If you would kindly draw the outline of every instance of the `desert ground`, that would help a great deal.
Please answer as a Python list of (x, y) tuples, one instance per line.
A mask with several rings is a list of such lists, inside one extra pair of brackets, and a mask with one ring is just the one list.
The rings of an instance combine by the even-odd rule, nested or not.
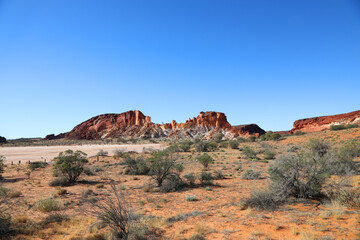
[[(244, 207), (243, 202), (254, 191), (268, 188), (270, 180), (267, 168), (280, 156), (287, 153), (294, 147), (301, 147), (311, 139), (325, 139), (332, 147), (338, 147), (350, 141), (358, 141), (360, 137), (360, 128), (337, 131), (326, 131), (295, 136), (285, 136), (277, 141), (240, 142), (239, 149), (231, 149), (224, 141), (218, 144), (216, 149), (207, 153), (214, 159), (214, 163), (210, 164), (208, 171), (212, 173), (220, 170), (224, 177), (214, 179), (211, 184), (201, 185), (197, 179), (194, 186), (187, 186), (177, 191), (164, 193), (158, 190), (149, 175), (128, 175), (122, 158), (113, 158), (111, 150), (121, 146), (71, 146), (71, 148), (85, 151), (91, 156), (86, 167), (91, 169), (91, 174), (82, 174), (77, 183), (62, 187), (51, 187), (50, 182), (54, 180), (52, 163), (42, 168), (37, 168), (27, 175), (28, 170), (27, 165), (7, 165), (3, 174), (4, 179), (1, 186), (7, 189), (7, 212), (11, 214), (13, 232), (2, 238), (7, 239), (111, 239), (111, 229), (102, 224), (92, 212), (95, 203), (100, 203), (111, 196), (111, 183), (113, 183), (128, 203), (128, 208), (139, 217), (137, 221), (141, 228), (149, 230), (151, 234), (144, 233), (143, 238), (139, 237), (135, 239), (280, 239), (360, 239), (360, 207), (351, 207), (329, 199), (324, 200), (291, 198), (275, 210), (261, 210), (251, 207)], [(45, 157), (49, 159), (68, 147), (38, 148), (32, 147), (25, 153), (26, 148), (2, 148), (0, 153), (8, 157), (7, 161), (18, 159), (24, 160)], [(197, 151), (193, 147), (187, 152), (177, 152), (177, 161), (185, 166), (181, 176), (191, 173), (195, 175), (201, 174), (203, 167), (197, 160), (202, 153)], [(257, 160), (248, 160), (240, 150), (246, 147), (261, 151), (265, 146), (271, 146), (276, 152), (275, 159), (265, 159), (260, 151)], [(334, 182), (346, 181), (346, 186), (358, 192), (360, 188), (360, 179), (358, 174), (344, 177), (333, 176), (327, 180), (330, 187)], [(139, 150), (139, 153), (132, 153), (133, 157), (149, 158), (152, 152), (141, 152), (144, 146), (149, 149), (150, 145), (122, 145), (128, 150)], [(41, 209), (38, 202), (49, 198), (56, 207)], [(253, 179), (244, 179), (244, 174), (248, 170), (258, 171), (259, 176)], [(102, 156), (99, 160), (94, 156), (99, 149), (109, 151), (108, 156)], [(160, 148), (160, 145), (151, 145), (152, 148)]]
[(72, 145), (56, 146), (38, 146), (16, 147), (0, 147), (0, 154), (6, 157), (5, 163), (8, 164), (12, 162), (17, 165), (20, 160), (22, 163), (30, 161), (43, 161), (47, 160), (51, 161), (55, 157), (61, 152), (69, 149), (74, 150), (79, 150), (85, 152), (89, 156), (93, 156), (101, 150), (107, 151), (108, 153), (112, 154), (115, 150), (120, 149), (124, 151), (130, 151), (141, 152), (145, 148), (151, 148), (155, 150), (159, 150), (163, 148), (161, 144), (139, 144), (135, 145), (127, 144), (120, 145), (106, 144), (101, 145), (95, 144), (97, 145), (80, 145), (76, 146)]

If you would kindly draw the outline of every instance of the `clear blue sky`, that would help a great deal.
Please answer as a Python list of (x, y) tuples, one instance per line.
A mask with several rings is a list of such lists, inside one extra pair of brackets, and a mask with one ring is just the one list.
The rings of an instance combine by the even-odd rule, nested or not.
[(0, 0), (0, 135), (7, 138), (34, 137), (69, 131), (77, 124), (93, 116), (104, 113), (119, 113), (129, 110), (139, 109), (156, 123), (169, 122), (174, 119), (181, 123), (189, 117), (197, 116), (199, 112), (211, 110), (225, 112), (231, 125), (255, 123), (266, 130), (289, 130), (296, 119), (360, 110), (360, 0), (304, 0), (298, 1), (278, 0), (215, 0), (112, 1), (70, 0)]

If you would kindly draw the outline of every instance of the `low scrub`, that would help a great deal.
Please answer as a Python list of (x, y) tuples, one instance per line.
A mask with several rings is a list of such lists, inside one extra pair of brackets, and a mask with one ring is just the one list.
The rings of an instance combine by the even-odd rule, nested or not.
[(61, 209), (61, 206), (58, 200), (50, 198), (46, 198), (48, 199), (43, 199), (36, 202), (34, 206), (35, 208), (36, 209), (42, 212), (48, 212), (57, 211)]
[(124, 160), (124, 164), (127, 166), (128, 170), (128, 174), (133, 175), (146, 175), (148, 174), (150, 170), (145, 160), (139, 157), (137, 158), (129, 156), (127, 156)]
[(340, 125), (331, 125), (330, 128), (331, 131), (336, 131), (341, 130), (354, 128), (358, 128), (360, 126), (357, 124), (352, 124), (344, 125), (338, 124)]
[(260, 179), (261, 172), (252, 170), (253, 169), (249, 169), (247, 170), (243, 173), (242, 178), (243, 179), (251, 180)]
[(28, 167), (31, 171), (35, 170), (39, 168), (44, 168), (49, 164), (45, 162), (35, 161), (37, 162), (31, 162), (28, 166)]

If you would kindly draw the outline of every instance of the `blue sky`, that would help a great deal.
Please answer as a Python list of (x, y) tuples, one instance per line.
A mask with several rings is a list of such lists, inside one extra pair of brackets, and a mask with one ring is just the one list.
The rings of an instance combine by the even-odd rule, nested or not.
[(175, 121), (182, 122), (202, 111), (223, 111), (232, 125), (255, 123), (266, 130), (290, 130), (295, 119), (348, 112), (360, 109), (360, 2), (355, 0), (303, 0), (299, 1), (237, 0), (222, 1), (206, 0), (121, 1), (63, 0), (0, 0), (0, 135), (7, 138), (34, 137), (69, 131), (77, 124), (93, 116), (104, 113), (119, 113), (129, 110), (139, 109), (157, 123)]

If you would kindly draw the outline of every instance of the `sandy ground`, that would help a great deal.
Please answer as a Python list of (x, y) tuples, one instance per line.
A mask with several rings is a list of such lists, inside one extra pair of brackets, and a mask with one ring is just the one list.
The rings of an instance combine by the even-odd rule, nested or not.
[(12, 162), (17, 163), (21, 161), (22, 163), (30, 161), (42, 161), (46, 160), (51, 161), (55, 157), (61, 152), (69, 149), (74, 150), (80, 150), (86, 153), (90, 156), (97, 154), (101, 149), (107, 151), (111, 155), (113, 154), (114, 150), (119, 149), (126, 151), (131, 151), (142, 152), (144, 148), (161, 149), (163, 148), (161, 144), (141, 144), (137, 145), (92, 145), (54, 146), (41, 146), (19, 147), (0, 147), (0, 154), (6, 157), (5, 163), (8, 164)]

